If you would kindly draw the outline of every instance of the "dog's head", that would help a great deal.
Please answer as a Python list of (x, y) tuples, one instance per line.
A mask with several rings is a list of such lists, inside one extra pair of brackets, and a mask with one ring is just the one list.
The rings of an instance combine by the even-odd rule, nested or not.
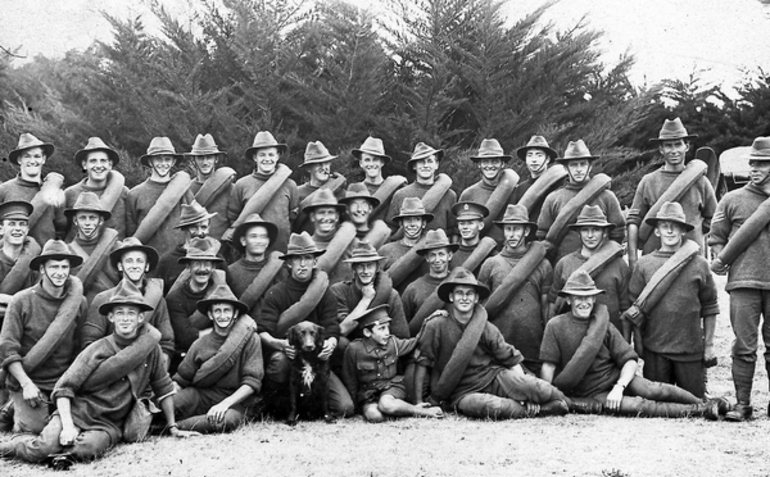
[(306, 354), (318, 354), (322, 350), (324, 341), (324, 328), (314, 323), (307, 321), (303, 321), (291, 327), (287, 333), (287, 337), (289, 344), (295, 348), (299, 353)]

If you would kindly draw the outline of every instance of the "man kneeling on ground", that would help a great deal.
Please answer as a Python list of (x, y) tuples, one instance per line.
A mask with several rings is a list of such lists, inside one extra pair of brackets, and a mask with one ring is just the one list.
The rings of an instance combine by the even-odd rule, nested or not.
[(578, 270), (569, 277), (560, 295), (565, 297), (572, 311), (556, 316), (547, 323), (542, 343), (540, 356), (543, 361), (541, 373), (543, 379), (552, 383), (573, 398), (573, 410), (589, 413), (609, 413), (630, 416), (655, 417), (677, 417), (704, 416), (710, 420), (716, 420), (730, 409), (729, 403), (723, 398), (705, 401), (685, 390), (674, 385), (651, 381), (636, 374), (638, 356), (616, 328), (609, 323), (609, 315), (606, 305), (595, 305), (596, 296), (605, 292), (597, 287), (586, 270)]
[(213, 332), (203, 335), (193, 343), (173, 378), (178, 393), (175, 402), (179, 428), (185, 430), (192, 430), (204, 433), (229, 432), (237, 428), (245, 419), (247, 406), (251, 404), (251, 397), (260, 390), (264, 374), (261, 344), (256, 332), (256, 323), (246, 312), (248, 307), (238, 300), (227, 285), (219, 285), (208, 298), (198, 301), (197, 307), (200, 312), (206, 315), (213, 324)]

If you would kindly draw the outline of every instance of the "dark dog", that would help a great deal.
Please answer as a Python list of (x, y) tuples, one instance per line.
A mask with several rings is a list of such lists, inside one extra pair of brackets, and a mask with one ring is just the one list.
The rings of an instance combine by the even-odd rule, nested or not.
[(328, 360), (322, 360), (317, 356), (322, 352), (324, 341), (324, 328), (305, 320), (295, 325), (288, 330), (287, 337), (289, 344), (295, 348), (296, 355), (293, 361), (289, 383), (289, 397), (290, 411), (287, 422), (290, 425), (295, 425), (300, 416), (310, 420), (322, 417), (329, 423), (333, 420), (329, 412), (328, 393), (329, 365)]

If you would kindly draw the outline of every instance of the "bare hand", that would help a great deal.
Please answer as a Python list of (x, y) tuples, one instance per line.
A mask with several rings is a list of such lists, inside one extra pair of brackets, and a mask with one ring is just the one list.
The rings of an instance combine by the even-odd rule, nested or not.
[(711, 266), (711, 270), (718, 275), (725, 275), (729, 269), (729, 265), (725, 264), (721, 259), (717, 257), (712, 261)]
[(716, 365), (718, 360), (717, 359), (714, 345), (712, 344), (708, 345), (707, 343), (704, 350), (704, 364), (706, 368), (712, 367)]
[(23, 386), (23, 398), (31, 407), (36, 408), (40, 404), (41, 400), (41, 396), (39, 388), (32, 382), (30, 382)]
[(619, 412), (624, 390), (622, 386), (616, 384), (608, 395), (606, 399), (605, 408), (613, 412)]
[(221, 424), (225, 417), (226, 412), (228, 411), (229, 407), (226, 403), (220, 402), (220, 403), (210, 408), (207, 414), (207, 418), (209, 422), (216, 424)]
[(364, 285), (361, 289), (363, 297), (369, 300), (370, 300), (374, 299), (375, 295), (375, 289), (373, 284)]
[(178, 438), (186, 438), (198, 436), (202, 435), (201, 433), (194, 431), (189, 431), (181, 430), (176, 427), (172, 427), (169, 432), (173, 437)]
[(79, 432), (77, 428), (73, 426), (67, 426), (62, 428), (61, 433), (60, 431), (59, 441), (62, 446), (71, 446), (74, 444), (75, 440), (79, 434)]
[(325, 361), (329, 359), (333, 352), (336, 347), (336, 340), (333, 338), (329, 338), (324, 341), (324, 345), (320, 354), (319, 352), (318, 358)]
[(533, 417), (537, 416), (540, 412), (541, 408), (539, 404), (529, 401), (528, 401), (524, 403), (524, 404), (526, 408), (526, 415), (529, 417)]
[(287, 340), (284, 340), (283, 349), (283, 351), (289, 359), (293, 360), (296, 356), (296, 350), (293, 346), (289, 344)]

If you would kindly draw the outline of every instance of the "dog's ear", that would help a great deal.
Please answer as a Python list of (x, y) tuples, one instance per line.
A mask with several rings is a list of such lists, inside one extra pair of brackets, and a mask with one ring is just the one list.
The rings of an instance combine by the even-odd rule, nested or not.
[(297, 330), (297, 326), (295, 325), (290, 328), (287, 332), (287, 339), (289, 343), (289, 344), (293, 346), (298, 341)]
[(316, 346), (320, 349), (322, 348), (324, 343), (325, 337), (325, 332), (324, 328), (316, 324), (312, 325), (314, 326), (313, 330), (315, 334), (316, 340)]

